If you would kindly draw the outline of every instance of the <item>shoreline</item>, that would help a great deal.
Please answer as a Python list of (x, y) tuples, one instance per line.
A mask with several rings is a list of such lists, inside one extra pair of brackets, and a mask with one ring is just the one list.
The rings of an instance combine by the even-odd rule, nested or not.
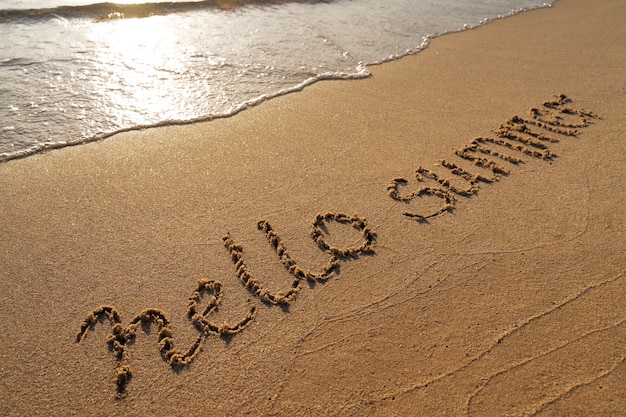
[[(347, 73), (338, 73), (330, 72), (311, 77), (291, 87), (251, 99), (236, 106), (225, 113), (208, 114), (189, 119), (179, 120), (163, 120), (150, 124), (141, 124), (112, 131), (100, 132), (88, 137), (76, 138), (72, 139), (38, 143), (30, 147), (11, 152), (0, 152), (0, 164), (16, 159), (20, 159), (57, 149), (76, 146), (100, 141), (122, 133), (169, 126), (181, 126), (231, 117), (274, 98), (301, 91), (308, 86), (321, 81), (336, 80), (352, 80), (370, 77), (369, 67), (380, 65), (411, 55), (417, 54), (426, 49), (432, 40), (444, 36), (478, 28), (494, 21), (508, 18), (524, 12), (552, 7), (552, 5), (545, 5), (513, 10), (506, 14), (493, 18), (486, 18), (482, 20), (475, 26), (467, 25), (462, 28), (447, 30), (437, 35), (427, 36), (422, 40), (421, 44), (415, 46), (411, 51), (407, 50), (403, 55), (392, 54), (388, 57), (370, 63), (362, 64), (355, 68), (355, 72)], [(69, 6), (66, 8), (81, 10), (85, 8), (90, 10), (91, 6)], [(41, 13), (47, 13), (50, 9), (43, 9)], [(112, 12), (111, 15), (117, 15), (121, 12)], [(25, 10), (17, 10), (18, 14)], [(185, 8), (190, 5), (180, 5)]]
[(373, 76), (359, 80), (317, 82), (298, 92), (274, 98), (231, 117), (183, 126), (166, 126), (114, 135), (103, 141), (47, 152), (0, 164), (1, 203), (0, 330), (8, 337), (2, 347), (2, 415), (245, 415), (575, 415), (617, 415), (625, 409), (626, 257), (624, 140), (626, 103), (625, 4), (618, 0), (602, 0), (591, 8), (582, 0), (560, 0), (551, 7), (529, 11), (473, 29), (436, 38), (422, 52), (369, 68)]
[(0, 165), (13, 160), (21, 159), (53, 150), (88, 144), (105, 140), (114, 136), (125, 133), (172, 126), (184, 126), (193, 124), (210, 122), (216, 120), (233, 117), (253, 107), (261, 105), (265, 102), (284, 95), (296, 93), (301, 91), (308, 86), (318, 82), (332, 80), (356, 80), (366, 78), (370, 76), (369, 71), (364, 67), (360, 73), (346, 75), (342, 78), (335, 78), (331, 75), (323, 74), (313, 79), (310, 78), (288, 89), (279, 91), (274, 94), (261, 96), (246, 102), (236, 107), (228, 113), (207, 115), (187, 120), (164, 120), (153, 124), (133, 126), (110, 132), (100, 132), (93, 136), (69, 141), (61, 141), (40, 143), (32, 147), (11, 153), (0, 153)]

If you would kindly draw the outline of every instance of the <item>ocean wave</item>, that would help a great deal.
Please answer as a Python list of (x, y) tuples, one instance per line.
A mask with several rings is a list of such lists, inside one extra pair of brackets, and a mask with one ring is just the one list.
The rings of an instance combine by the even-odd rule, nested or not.
[(10, 9), (0, 10), (0, 23), (9, 23), (19, 20), (42, 20), (56, 18), (88, 18), (100, 21), (128, 18), (138, 18), (216, 8), (225, 10), (229, 10), (246, 5), (271, 5), (291, 2), (298, 3), (307, 0), (206, 0), (202, 1), (157, 2), (130, 4), (120, 4), (109, 2), (70, 6), (60, 5), (56, 7), (23, 9)]
[[(49, 8), (27, 9), (35, 0), (0, 1), (0, 6), (17, 5), (12, 16), (22, 16), (12, 23), (2, 24), (2, 15), (8, 10), (0, 10), (0, 92), (5, 102), (0, 108), (0, 163), (46, 150), (98, 140), (120, 132), (155, 126), (184, 124), (230, 116), (273, 97), (299, 90), (319, 80), (368, 77), (368, 66), (424, 50), (432, 37), (481, 25), (488, 21), (547, 4), (539, 0), (449, 0), (437, 4), (412, 0), (358, 0), (264, 1), (256, 0), (149, 3), (137, 5), (118, 5), (110, 3), (57, 7), (61, 1), (86, 4), (90, 0), (42, 0), (36, 3)], [(112, 17), (105, 22), (96, 21), (105, 13), (120, 13), (125, 17), (133, 16), (132, 10), (140, 10), (143, 15), (171, 14), (142, 19), (116, 19)], [(244, 4), (250, 5), (231, 13), (222, 10)]]

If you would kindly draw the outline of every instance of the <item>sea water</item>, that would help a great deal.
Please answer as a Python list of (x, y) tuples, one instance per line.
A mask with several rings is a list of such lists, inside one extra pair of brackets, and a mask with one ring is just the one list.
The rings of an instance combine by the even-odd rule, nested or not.
[(495, 19), (533, 8), (550, 6), (545, 0), (342, 0), (308, 1), (174, 1), (133, 5), (131, 0), (115, 4), (81, 0), (0, 0), (0, 161), (28, 155), (47, 149), (86, 142), (126, 130), (167, 124), (184, 123), (232, 115), (249, 106), (275, 96), (298, 90), (318, 80), (368, 77), (368, 66), (417, 52), (427, 46), (429, 39), (447, 33), (474, 27)]

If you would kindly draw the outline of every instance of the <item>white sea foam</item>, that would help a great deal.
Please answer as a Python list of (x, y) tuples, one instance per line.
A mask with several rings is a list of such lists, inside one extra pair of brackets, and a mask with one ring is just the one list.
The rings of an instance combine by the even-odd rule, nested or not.
[[(80, 0), (56, 0), (38, 1), (0, 0), (0, 161), (27, 155), (43, 150), (80, 143), (108, 136), (113, 133), (140, 127), (189, 122), (231, 115), (268, 98), (300, 89), (320, 79), (365, 77), (369, 74), (366, 66), (417, 52), (425, 47), (431, 37), (480, 25), (490, 20), (526, 9), (546, 6), (542, 0), (344, 0), (243, 6), (233, 10), (223, 10), (202, 2), (185, 2), (165, 8), (157, 4), (145, 6), (148, 12), (162, 15), (139, 18), (118, 18), (138, 9), (101, 5), (54, 8), (90, 4)], [(26, 12), (36, 4), (39, 9)]]

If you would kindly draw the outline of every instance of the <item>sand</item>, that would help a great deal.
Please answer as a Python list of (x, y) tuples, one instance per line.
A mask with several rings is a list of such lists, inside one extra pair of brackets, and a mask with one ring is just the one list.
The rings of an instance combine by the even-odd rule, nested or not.
[(425, 52), (371, 68), (373, 76), (364, 80), (319, 82), (300, 92), (271, 100), (225, 120), (125, 133), (99, 142), (49, 152), (0, 165), (0, 357), (0, 415), (43, 415), (144, 416), (148, 415), (403, 416), (467, 415), (618, 416), (626, 413), (626, 163), (626, 1), (560, 0), (551, 8), (528, 12), (475, 29), (435, 39)]

